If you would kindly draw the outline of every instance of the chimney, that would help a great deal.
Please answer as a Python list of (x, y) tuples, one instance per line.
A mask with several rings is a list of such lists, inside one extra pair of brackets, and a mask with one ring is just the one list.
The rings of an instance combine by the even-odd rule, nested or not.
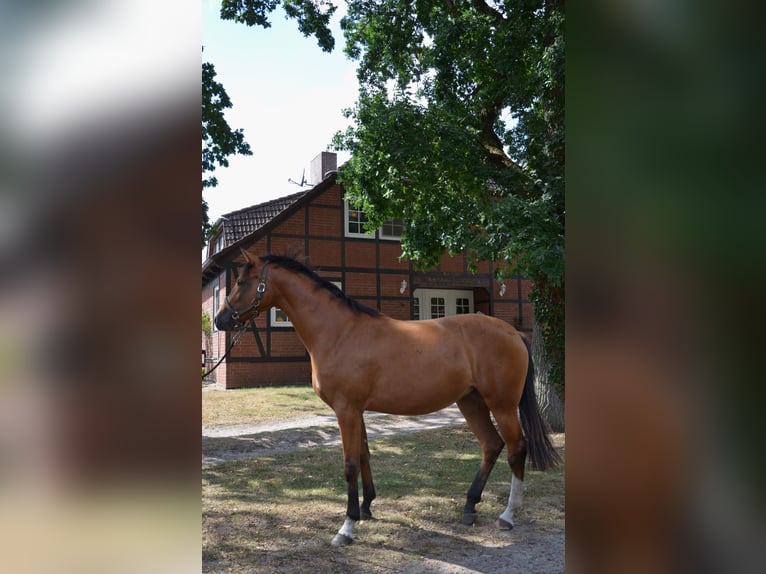
[(310, 181), (313, 186), (321, 182), (328, 174), (328, 172), (337, 171), (337, 154), (332, 152), (321, 152), (311, 161), (310, 168)]

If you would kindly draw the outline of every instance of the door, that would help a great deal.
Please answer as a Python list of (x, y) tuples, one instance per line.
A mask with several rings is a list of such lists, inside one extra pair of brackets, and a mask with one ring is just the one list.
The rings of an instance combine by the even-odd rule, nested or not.
[(414, 298), (413, 305), (413, 319), (417, 320), (430, 319), (463, 314), (469, 314), (474, 312), (474, 302), (473, 291), (467, 290), (450, 290), (416, 289), (413, 294)]

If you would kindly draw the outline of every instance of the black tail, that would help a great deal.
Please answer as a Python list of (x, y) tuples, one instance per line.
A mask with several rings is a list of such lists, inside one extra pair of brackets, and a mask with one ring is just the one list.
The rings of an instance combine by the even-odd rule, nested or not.
[(540, 413), (535, 391), (535, 376), (531, 350), (528, 342), (524, 338), (524, 342), (528, 352), (528, 370), (522, 395), (519, 406), (521, 425), (527, 442), (527, 453), (531, 462), (532, 469), (544, 471), (561, 463), (561, 458), (551, 443), (548, 434), (548, 428)]

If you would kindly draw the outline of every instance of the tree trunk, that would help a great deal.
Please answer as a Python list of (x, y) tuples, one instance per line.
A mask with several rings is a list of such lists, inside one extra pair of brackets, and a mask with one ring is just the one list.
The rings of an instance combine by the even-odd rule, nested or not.
[(558, 395), (552, 385), (548, 384), (548, 373), (551, 363), (545, 359), (543, 351), (543, 341), (537, 321), (533, 322), (533, 334), (531, 348), (535, 371), (535, 389), (540, 410), (543, 417), (548, 423), (554, 432), (564, 432), (565, 409), (564, 402)]

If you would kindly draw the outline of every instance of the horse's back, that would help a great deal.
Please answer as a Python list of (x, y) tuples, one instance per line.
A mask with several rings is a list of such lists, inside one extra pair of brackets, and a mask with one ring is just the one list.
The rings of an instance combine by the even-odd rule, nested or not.
[(520, 360), (522, 358), (526, 369), (526, 348), (520, 332), (513, 326), (507, 322), (498, 318), (481, 314), (466, 314), (427, 320), (413, 321), (404, 321), (390, 320), (395, 340), (403, 347), (419, 349), (439, 355), (452, 354), (457, 358), (464, 355), (474, 357), (478, 360), (498, 362), (504, 357)]
[(476, 348), (481, 355), (503, 352), (517, 353), (521, 351), (526, 355), (526, 347), (523, 341), (523, 336), (513, 325), (499, 318), (481, 314), (471, 314), (469, 315), (459, 315), (433, 320), (441, 322), (447, 328), (461, 331), (466, 344)]

